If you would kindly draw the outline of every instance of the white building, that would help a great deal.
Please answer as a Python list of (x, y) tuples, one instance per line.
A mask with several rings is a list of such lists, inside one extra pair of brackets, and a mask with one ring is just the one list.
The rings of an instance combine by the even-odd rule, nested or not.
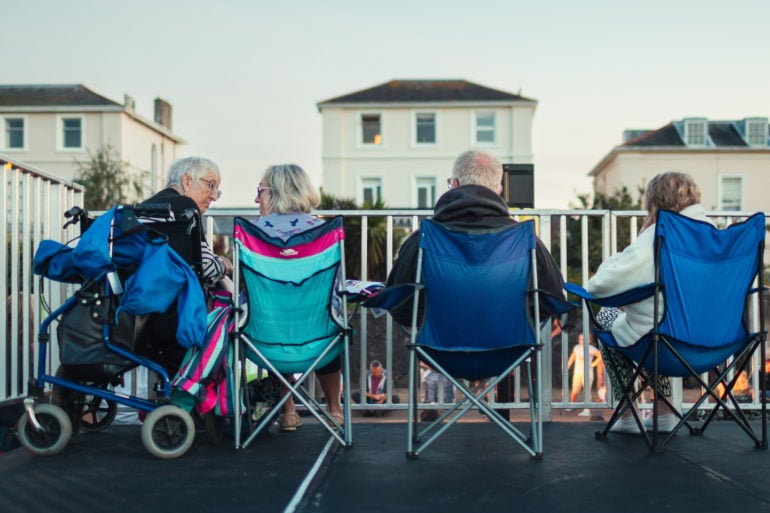
[(661, 172), (678, 171), (691, 174), (702, 191), (702, 203), (707, 210), (770, 211), (768, 195), (770, 188), (770, 147), (768, 117), (756, 117), (730, 121), (713, 121), (702, 118), (687, 118), (673, 122), (654, 130), (627, 130), (624, 134), (625, 141), (611, 150), (589, 173), (593, 177), (595, 190), (610, 195), (625, 187), (635, 195), (638, 188), (644, 188), (649, 179)]
[(86, 162), (101, 148), (108, 145), (116, 152), (115, 156), (127, 164), (127, 170), (143, 182), (145, 192), (152, 192), (164, 186), (166, 167), (177, 157), (178, 147), (185, 142), (172, 133), (171, 104), (157, 97), (154, 106), (154, 120), (147, 119), (136, 112), (133, 98), (126, 95), (123, 105), (96, 93), (81, 85), (0, 85), (0, 152), (65, 179), (73, 179), (78, 171), (74, 161)]
[(504, 163), (530, 165), (533, 161), (531, 132), (537, 101), (520, 95), (492, 89), (463, 80), (394, 80), (373, 87), (320, 102), (317, 106), (322, 116), (323, 142), (322, 146), (323, 184), (324, 192), (340, 197), (355, 199), (359, 205), (381, 199), (391, 208), (431, 208), (446, 186), (454, 159), (461, 153), (471, 148), (484, 149), (495, 155)]

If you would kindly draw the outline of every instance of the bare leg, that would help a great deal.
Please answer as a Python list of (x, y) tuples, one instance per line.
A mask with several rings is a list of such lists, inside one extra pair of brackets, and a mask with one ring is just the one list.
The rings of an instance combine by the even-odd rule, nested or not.
[(342, 414), (342, 410), (340, 401), (341, 389), (341, 371), (317, 376), (326, 399), (328, 410), (331, 413)]

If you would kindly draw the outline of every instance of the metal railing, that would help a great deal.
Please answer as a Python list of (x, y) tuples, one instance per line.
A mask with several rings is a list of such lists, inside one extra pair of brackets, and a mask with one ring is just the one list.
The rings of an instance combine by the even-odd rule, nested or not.
[[(0, 330), (5, 346), (0, 353), (0, 364), (8, 377), (0, 386), (0, 403), (23, 396), (32, 367), (32, 344), (40, 316), (39, 300), (32, 308), (30, 299), (40, 293), (31, 276), (31, 266), (33, 241), (44, 238), (66, 241), (76, 234), (61, 230), (63, 212), (80, 201), (81, 192), (77, 185), (52, 180), (43, 173), (37, 177), (34, 170), (13, 165), (6, 172), (6, 183), (17, 184), (2, 191), (5, 196), (22, 198), (4, 214), (12, 218), (3, 224), (8, 242), (2, 258), (9, 254), (20, 255), (19, 261), (2, 284), (9, 299), (6, 309), (8, 321)], [(529, 210), (511, 212), (514, 217), (535, 220), (540, 237), (553, 254), (564, 277), (569, 281), (585, 283), (601, 261), (636, 238), (645, 215), (643, 211), (571, 210)], [(399, 242), (418, 225), (420, 220), (433, 214), (430, 210), (392, 209), (394, 210), (318, 211), (321, 216), (341, 215), (361, 228), (359, 247), (346, 246), (346, 255), (356, 254), (361, 262), (359, 275), (348, 278), (363, 280), (382, 280), (392, 268)], [(359, 309), (354, 320), (355, 334), (353, 354), (354, 376), (353, 389), (364, 390), (369, 360), (378, 358), (391, 373), (387, 388), (388, 401), (382, 405), (353, 405), (354, 409), (383, 410), (406, 408), (406, 394), (402, 395), (400, 405), (392, 401), (392, 394), (404, 390), (406, 370), (397, 368), (406, 361), (402, 329), (387, 316), (375, 319), (370, 311)], [(570, 351), (580, 331), (589, 340), (587, 316), (580, 312), (575, 330), (552, 334), (550, 328), (545, 327), (544, 365), (542, 378), (545, 390), (552, 390), (543, 398), (544, 419), (552, 419), (552, 409), (606, 408), (612, 405), (611, 390), (601, 395), (595, 384), (601, 380), (609, 389), (609, 379), (593, 379), (588, 346), (584, 346), (584, 383), (582, 395), (575, 401), (569, 400), (571, 370), (567, 367)], [(235, 216), (257, 218), (257, 209), (213, 208), (204, 217), (204, 226), (208, 240), (222, 242), (226, 252), (232, 246), (232, 221)], [(383, 276), (373, 276), (368, 265), (370, 230), (375, 224), (378, 230), (385, 230)], [(519, 409), (528, 407), (526, 387), (515, 374), (513, 402), (499, 403), (500, 407)], [(45, 280), (45, 289), (53, 308), (66, 298), (65, 287)], [(759, 407), (758, 362), (755, 357), (750, 378), (752, 389), (749, 408)], [(751, 214), (744, 212), (710, 212), (718, 224), (724, 225)], [(675, 399), (687, 405), (687, 393), (680, 380), (675, 380)], [(45, 205), (43, 198), (58, 198), (58, 206), (45, 209), (39, 216), (37, 206)], [(600, 254), (593, 263), (590, 250), (595, 245), (594, 238), (600, 240)], [(12, 225), (22, 227), (10, 237)], [(50, 361), (57, 361), (58, 355), (54, 350)], [(31, 195), (26, 200), (22, 190)], [(29, 283), (31, 287), (22, 287), (21, 283)], [(441, 403), (429, 407), (442, 408)]]
[[(41, 301), (44, 297), (40, 281), (33, 276), (33, 260), (34, 250), (38, 242), (47, 238), (64, 242), (76, 235), (75, 228), (63, 229), (64, 213), (73, 206), (82, 204), (83, 187), (62, 179), (0, 153), (0, 163), (4, 176), (0, 184), (0, 196), (3, 200), (4, 208), (0, 209), (0, 236), (5, 247), (0, 254), (0, 289), (4, 295), (4, 315), (0, 327), (0, 403), (21, 397), (26, 393), (28, 380), (32, 374), (34, 363), (34, 341), (41, 318)], [(60, 304), (66, 297), (68, 287), (58, 283), (47, 281), (45, 285), (45, 297), (55, 304)], [(51, 358), (58, 360), (58, 347), (53, 347)]]

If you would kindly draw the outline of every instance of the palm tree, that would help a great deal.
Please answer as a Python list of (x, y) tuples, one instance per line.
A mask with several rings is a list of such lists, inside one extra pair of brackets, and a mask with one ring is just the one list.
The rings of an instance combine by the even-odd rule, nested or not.
[[(386, 281), (386, 263), (387, 229), (386, 216), (369, 216), (367, 230), (367, 276), (361, 276), (361, 253), (358, 249), (361, 245), (361, 216), (348, 216), (345, 220), (346, 244), (346, 276), (352, 279), (362, 279), (381, 281)], [(339, 211), (352, 210), (361, 210), (353, 199), (341, 198), (326, 194), (322, 190), (320, 208), (324, 210), (335, 210)], [(372, 205), (366, 203), (362, 206), (364, 210), (385, 210), (387, 205), (380, 198)], [(400, 242), (401, 234), (396, 234), (397, 239), (396, 243)]]

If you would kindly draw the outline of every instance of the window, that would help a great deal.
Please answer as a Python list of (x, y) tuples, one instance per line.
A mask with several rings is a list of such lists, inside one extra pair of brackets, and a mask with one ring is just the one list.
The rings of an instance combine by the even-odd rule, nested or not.
[(417, 202), (417, 208), (424, 209), (432, 208), (434, 206), (436, 199), (436, 179), (431, 177), (429, 178), (417, 178), (416, 184)]
[(419, 112), (415, 114), (415, 144), (436, 144), (436, 113), (432, 112)]
[(63, 148), (82, 148), (82, 118), (62, 118), (63, 132)]
[(707, 138), (707, 121), (703, 119), (693, 119), (691, 120), (685, 120), (684, 129), (685, 142), (687, 146), (705, 146)]
[(377, 113), (373, 114), (361, 114), (361, 141), (363, 144), (382, 145), (381, 115)]
[(719, 210), (736, 211), (743, 210), (743, 177), (739, 176), (721, 176), (719, 183)]
[(376, 203), (377, 201), (381, 199), (381, 180), (378, 178), (363, 178), (361, 181), (361, 193), (362, 203), (364, 207), (370, 207)]
[(746, 120), (746, 140), (749, 146), (760, 146), (764, 147), (767, 146), (768, 136), (768, 123), (767, 119), (759, 119), (755, 120)]
[(475, 115), (475, 143), (484, 143), (491, 144), (496, 142), (496, 117), (494, 112), (477, 112)]
[(24, 118), (5, 118), (5, 129), (4, 146), (6, 150), (25, 149), (25, 122)]
[(84, 131), (85, 121), (82, 116), (70, 115), (62, 115), (57, 118), (57, 148), (60, 150), (84, 150)]

